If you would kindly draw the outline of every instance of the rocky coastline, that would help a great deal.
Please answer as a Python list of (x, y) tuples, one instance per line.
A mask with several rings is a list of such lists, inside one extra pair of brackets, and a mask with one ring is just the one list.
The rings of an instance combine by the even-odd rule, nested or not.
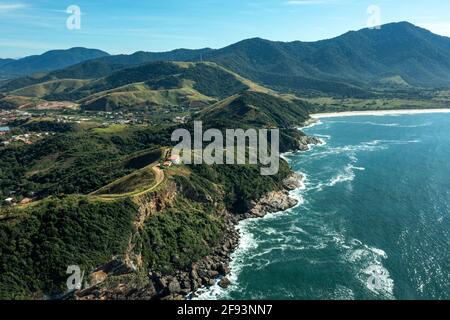
[[(253, 218), (262, 218), (268, 214), (287, 210), (298, 205), (298, 200), (291, 197), (289, 192), (303, 187), (304, 176), (293, 172), (289, 177), (285, 179), (281, 190), (270, 192), (257, 201), (253, 201), (248, 204), (249, 209), (247, 213), (238, 215), (226, 211), (222, 212), (226, 225), (225, 235), (222, 242), (213, 250), (212, 254), (192, 264), (189, 271), (178, 270), (173, 275), (164, 275), (154, 272), (148, 274), (148, 283), (131, 288), (124, 282), (104, 290), (94, 286), (76, 294), (76, 299), (91, 300), (108, 300), (112, 299), (121, 300), (150, 300), (154, 299), (171, 300), (182, 300), (195, 298), (197, 289), (213, 286), (217, 283), (223, 288), (227, 288), (231, 283), (227, 277), (231, 271), (229, 266), (232, 254), (239, 245), (240, 237), (236, 227), (240, 221)], [(309, 144), (321, 144), (323, 140), (313, 137), (306, 136), (299, 141), (299, 151), (309, 150)], [(127, 269), (119, 262), (115, 262), (115, 269), (120, 270)]]
[(297, 205), (299, 201), (289, 196), (289, 192), (302, 187), (303, 183), (303, 178), (300, 174), (294, 173), (283, 181), (283, 189), (279, 191), (274, 191), (267, 194), (259, 200), (249, 203), (250, 210), (246, 214), (237, 215), (226, 211), (222, 213), (226, 222), (226, 230), (222, 242), (213, 250), (212, 254), (192, 264), (189, 271), (178, 270), (173, 275), (163, 275), (154, 271), (148, 274), (149, 281), (145, 285), (135, 284), (132, 289), (125, 280), (105, 289), (101, 284), (107, 277), (123, 276), (133, 272), (124, 260), (117, 259), (100, 268), (92, 274), (93, 278), (99, 278), (98, 284), (84, 290), (76, 292), (74, 298), (82, 300), (150, 300), (154, 299), (171, 300), (182, 300), (195, 298), (197, 289), (213, 286), (217, 283), (223, 288), (227, 288), (231, 283), (227, 276), (231, 271), (229, 266), (232, 254), (239, 245), (240, 237), (239, 233), (236, 229), (237, 224), (243, 220), (253, 218), (262, 218), (268, 214), (287, 210)]
[(159, 275), (154, 275), (156, 281), (161, 289), (167, 294), (163, 299), (177, 300), (195, 298), (198, 289), (215, 285), (217, 283), (221, 288), (226, 288), (232, 283), (227, 277), (231, 270), (229, 266), (232, 254), (239, 245), (240, 237), (236, 227), (240, 221), (253, 218), (262, 218), (268, 214), (287, 210), (298, 205), (298, 200), (291, 197), (288, 192), (303, 187), (303, 176), (294, 172), (291, 176), (284, 180), (282, 191), (274, 191), (267, 194), (258, 201), (251, 202), (249, 205), (251, 209), (247, 213), (240, 215), (235, 215), (226, 211), (227, 227), (226, 234), (223, 241), (214, 251), (211, 255), (206, 257), (200, 261), (192, 264), (190, 273), (180, 272), (174, 277), (162, 277)]

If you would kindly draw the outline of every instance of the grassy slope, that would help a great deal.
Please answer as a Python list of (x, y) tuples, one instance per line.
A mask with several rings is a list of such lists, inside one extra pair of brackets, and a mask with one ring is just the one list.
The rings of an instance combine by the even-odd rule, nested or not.
[(234, 74), (214, 64), (208, 63), (152, 63), (145, 65), (116, 72), (110, 76), (97, 80), (73, 93), (73, 96), (79, 98), (84, 108), (93, 110), (106, 109), (116, 109), (158, 105), (158, 106), (173, 105), (190, 107), (194, 103), (210, 104), (249, 87), (241, 79), (237, 78)]
[(178, 106), (183, 105), (189, 107), (195, 102), (207, 105), (216, 101), (215, 99), (204, 95), (193, 89), (192, 84), (187, 81), (179, 88), (173, 89), (167, 89), (153, 90), (143, 83), (135, 83), (121, 87), (106, 91), (97, 93), (84, 98), (79, 101), (85, 110), (118, 110), (125, 109), (129, 110), (136, 109), (140, 109), (144, 107), (159, 106)]
[(0, 109), (13, 110), (13, 109), (24, 108), (32, 108), (41, 103), (44, 102), (43, 100), (38, 98), (32, 97), (19, 96), (13, 95), (12, 95), (4, 97), (0, 97)]
[(65, 79), (61, 80), (54, 80), (34, 85), (29, 86), (19, 89), (12, 91), (11, 94), (14, 95), (29, 97), (45, 98), (47, 95), (61, 94), (65, 92), (70, 92), (78, 89), (89, 83), (89, 80), (69, 79)]
[(79, 102), (85, 110), (99, 110), (137, 109), (158, 106), (180, 106), (187, 107), (210, 104), (249, 88), (261, 90), (265, 89), (213, 63), (154, 62), (117, 71), (105, 77), (89, 80), (63, 79), (56, 80), (46, 76), (40, 78), (36, 76), (28, 81), (16, 79), (2, 89), (9, 90), (9, 95), (18, 95), (38, 97), (48, 100), (70, 101)]

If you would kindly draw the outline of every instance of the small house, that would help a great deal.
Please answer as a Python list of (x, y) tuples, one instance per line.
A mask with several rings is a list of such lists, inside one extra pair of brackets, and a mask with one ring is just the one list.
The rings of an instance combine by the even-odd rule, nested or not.
[(173, 164), (175, 165), (179, 165), (181, 164), (181, 160), (180, 156), (176, 155), (174, 155), (170, 157), (169, 156), (168, 161), (169, 161)]
[(14, 203), (14, 198), (6, 198), (4, 201), (4, 202), (6, 205), (10, 205)]

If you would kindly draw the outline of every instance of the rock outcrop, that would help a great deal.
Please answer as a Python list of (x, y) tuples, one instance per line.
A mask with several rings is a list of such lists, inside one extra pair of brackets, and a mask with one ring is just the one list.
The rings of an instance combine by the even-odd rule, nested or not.
[(284, 190), (285, 191), (281, 191), (271, 192), (266, 195), (257, 202), (252, 204), (254, 205), (248, 214), (251, 217), (263, 217), (269, 213), (273, 213), (287, 210), (297, 205), (298, 204), (298, 200), (291, 198), (288, 191)]
[[(161, 299), (168, 300), (176, 300), (185, 299), (196, 292), (199, 288), (211, 286), (217, 284), (224, 289), (232, 284), (227, 276), (230, 271), (229, 264), (231, 260), (231, 255), (238, 246), (240, 237), (236, 227), (239, 221), (248, 218), (258, 218), (263, 217), (267, 214), (286, 210), (297, 205), (299, 201), (289, 196), (289, 191), (302, 187), (303, 176), (297, 174), (293, 174), (283, 181), (284, 190), (270, 192), (256, 202), (251, 202), (249, 212), (242, 215), (236, 215), (226, 211), (220, 213), (226, 222), (226, 231), (222, 242), (213, 250), (212, 254), (199, 261), (192, 263), (189, 270), (178, 270), (171, 274), (162, 274), (151, 271), (148, 275), (148, 283), (144, 285), (140, 284), (131, 286), (125, 282), (119, 281), (113, 285), (102, 286), (101, 282), (105, 280), (108, 275), (131, 273), (135, 272), (125, 263), (113, 262), (96, 271), (99, 283), (88, 289), (76, 294), (76, 299), (92, 300), (100, 300), (107, 299), (124, 300), (128, 299), (141, 300)], [(170, 189), (164, 199), (153, 195), (149, 195), (139, 200), (142, 207), (138, 217), (146, 217), (162, 209), (167, 202), (174, 197), (177, 191)], [(138, 222), (136, 230), (141, 226)]]
[(307, 151), (310, 149), (310, 145), (318, 145), (323, 144), (323, 141), (319, 138), (311, 136), (303, 136), (297, 140), (298, 146), (298, 150), (301, 151)]
[(297, 173), (293, 173), (292, 175), (287, 178), (283, 181), (283, 185), (286, 190), (291, 191), (302, 188), (304, 186), (303, 182), (304, 178), (301, 174)]

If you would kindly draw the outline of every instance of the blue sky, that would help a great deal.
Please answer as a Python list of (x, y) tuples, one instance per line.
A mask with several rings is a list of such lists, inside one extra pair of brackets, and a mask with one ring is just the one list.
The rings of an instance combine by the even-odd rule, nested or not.
[[(111, 53), (130, 53), (141, 50), (146, 51), (163, 51), (178, 48), (200, 48), (204, 47), (219, 48), (247, 38), (260, 37), (272, 40), (287, 41), (299, 40), (306, 41), (313, 41), (337, 36), (349, 30), (355, 30), (366, 27), (368, 18), (367, 9), (370, 5), (377, 5), (381, 10), (381, 22), (409, 21), (443, 35), (450, 36), (450, 1), (436, 0), (280, 0), (105, 0), (0, 0), (0, 58), (19, 57), (34, 54), (39, 54), (51, 49), (59, 49), (79, 46), (102, 49)], [(81, 10), (81, 30), (67, 30), (66, 21), (69, 16), (65, 10), (71, 5), (78, 5)]]

